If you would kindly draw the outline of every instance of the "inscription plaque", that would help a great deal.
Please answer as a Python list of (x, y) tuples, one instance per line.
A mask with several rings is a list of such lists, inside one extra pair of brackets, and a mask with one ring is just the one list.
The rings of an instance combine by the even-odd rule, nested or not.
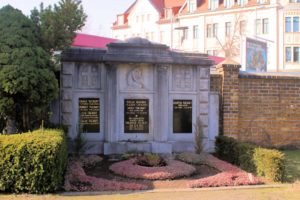
[(90, 133), (96, 133), (100, 132), (100, 127), (99, 129), (100, 123), (100, 102), (99, 98), (79, 98), (79, 110), (80, 124), (82, 125), (83, 131), (83, 132)]
[(173, 133), (192, 133), (192, 100), (173, 100)]
[(125, 99), (124, 102), (124, 132), (127, 133), (149, 133), (149, 100), (147, 99)]

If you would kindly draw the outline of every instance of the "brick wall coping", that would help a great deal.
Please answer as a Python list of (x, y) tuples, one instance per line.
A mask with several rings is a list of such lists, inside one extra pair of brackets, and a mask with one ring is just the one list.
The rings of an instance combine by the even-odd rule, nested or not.
[(262, 79), (300, 79), (300, 73), (292, 73), (274, 72), (263, 73), (253, 72), (248, 72), (240, 71), (239, 74), (239, 78), (245, 78)]
[(211, 77), (220, 77), (222, 74), (220, 72), (216, 71), (211, 71), (210, 74)]

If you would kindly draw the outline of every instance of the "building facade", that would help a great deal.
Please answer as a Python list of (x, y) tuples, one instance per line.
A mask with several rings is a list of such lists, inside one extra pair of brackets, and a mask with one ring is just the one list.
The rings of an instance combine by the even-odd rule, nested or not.
[(252, 71), (285, 72), (300, 72), (300, 35), (299, 28), (300, 6), (300, 0), (136, 0), (124, 13), (117, 16), (117, 20), (112, 27), (112, 37), (123, 40), (132, 37), (142, 37), (154, 42), (162, 43), (168, 45), (172, 49), (194, 52), (200, 52), (225, 57), (229, 57), (242, 65), (242, 70)]

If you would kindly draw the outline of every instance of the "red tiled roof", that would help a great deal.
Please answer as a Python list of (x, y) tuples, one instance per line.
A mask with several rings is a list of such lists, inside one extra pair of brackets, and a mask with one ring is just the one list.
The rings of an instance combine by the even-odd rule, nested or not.
[(208, 57), (213, 60), (214, 60), (215, 64), (216, 65), (217, 65), (225, 60), (225, 58), (223, 57), (221, 57), (209, 55)]
[(76, 33), (77, 36), (76, 36), (72, 45), (70, 46), (79, 47), (83, 47), (100, 48), (106, 48), (106, 45), (111, 42), (118, 41), (115, 39), (109, 38), (92, 35), (85, 34), (81, 33)]

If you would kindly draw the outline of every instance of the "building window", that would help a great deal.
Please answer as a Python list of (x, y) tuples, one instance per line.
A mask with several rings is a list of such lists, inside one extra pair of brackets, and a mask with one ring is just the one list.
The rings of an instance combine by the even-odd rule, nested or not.
[(194, 39), (198, 39), (198, 25), (195, 25), (193, 28), (193, 37)]
[(196, 9), (196, 1), (194, 0), (188, 0), (188, 11), (189, 13), (193, 13)]
[(183, 39), (186, 40), (188, 39), (188, 29), (184, 29), (183, 32)]
[(147, 40), (151, 39), (149, 37), (149, 33), (146, 33), (145, 36)]
[(225, 25), (225, 35), (228, 36), (231, 34), (231, 22), (226, 22)]
[(268, 34), (269, 32), (269, 27), (268, 29), (269, 23), (269, 22), (267, 18), (265, 19), (263, 19), (263, 34)]
[(291, 62), (292, 60), (292, 56), (291, 47), (286, 47), (286, 56), (285, 54), (286, 58), (286, 62)]
[(212, 36), (212, 25), (211, 24), (207, 24), (207, 38), (213, 37)]
[(261, 19), (256, 19), (256, 24), (255, 22), (256, 26), (256, 35), (262, 34), (261, 33), (262, 28), (261, 25)]
[(147, 14), (147, 20), (149, 23), (150, 19), (150, 14)]
[(248, 0), (238, 0), (238, 4), (239, 6), (243, 6), (246, 5), (246, 1)]
[(214, 24), (213, 25), (213, 36), (216, 37), (218, 36), (218, 24), (216, 23)]
[(300, 47), (294, 47), (293, 49), (294, 53), (293, 51), (294, 55), (294, 57), (293, 58), (295, 59), (293, 59), (295, 63), (296, 62), (300, 62)]
[(293, 17), (293, 31), (295, 32), (299, 32), (299, 17)]
[(216, 56), (217, 52), (216, 50), (207, 50), (207, 54), (212, 56)]
[(219, 2), (219, 0), (211, 0), (209, 1), (210, 3), (210, 10), (214, 10), (218, 8)]
[(292, 27), (291, 21), (291, 17), (286, 17), (285, 20), (285, 28), (286, 32), (292, 32), (292, 28), (291, 25)]
[(267, 0), (257, 0), (258, 3), (261, 4), (265, 3)]
[(224, 7), (227, 8), (231, 8), (233, 5), (234, 1), (232, 0), (224, 0), (225, 4), (224, 2)]
[(136, 21), (138, 24), (139, 20), (139, 16), (136, 16)]
[(241, 21), (240, 22), (240, 35), (244, 35), (246, 32), (246, 22), (247, 21), (243, 20)]

